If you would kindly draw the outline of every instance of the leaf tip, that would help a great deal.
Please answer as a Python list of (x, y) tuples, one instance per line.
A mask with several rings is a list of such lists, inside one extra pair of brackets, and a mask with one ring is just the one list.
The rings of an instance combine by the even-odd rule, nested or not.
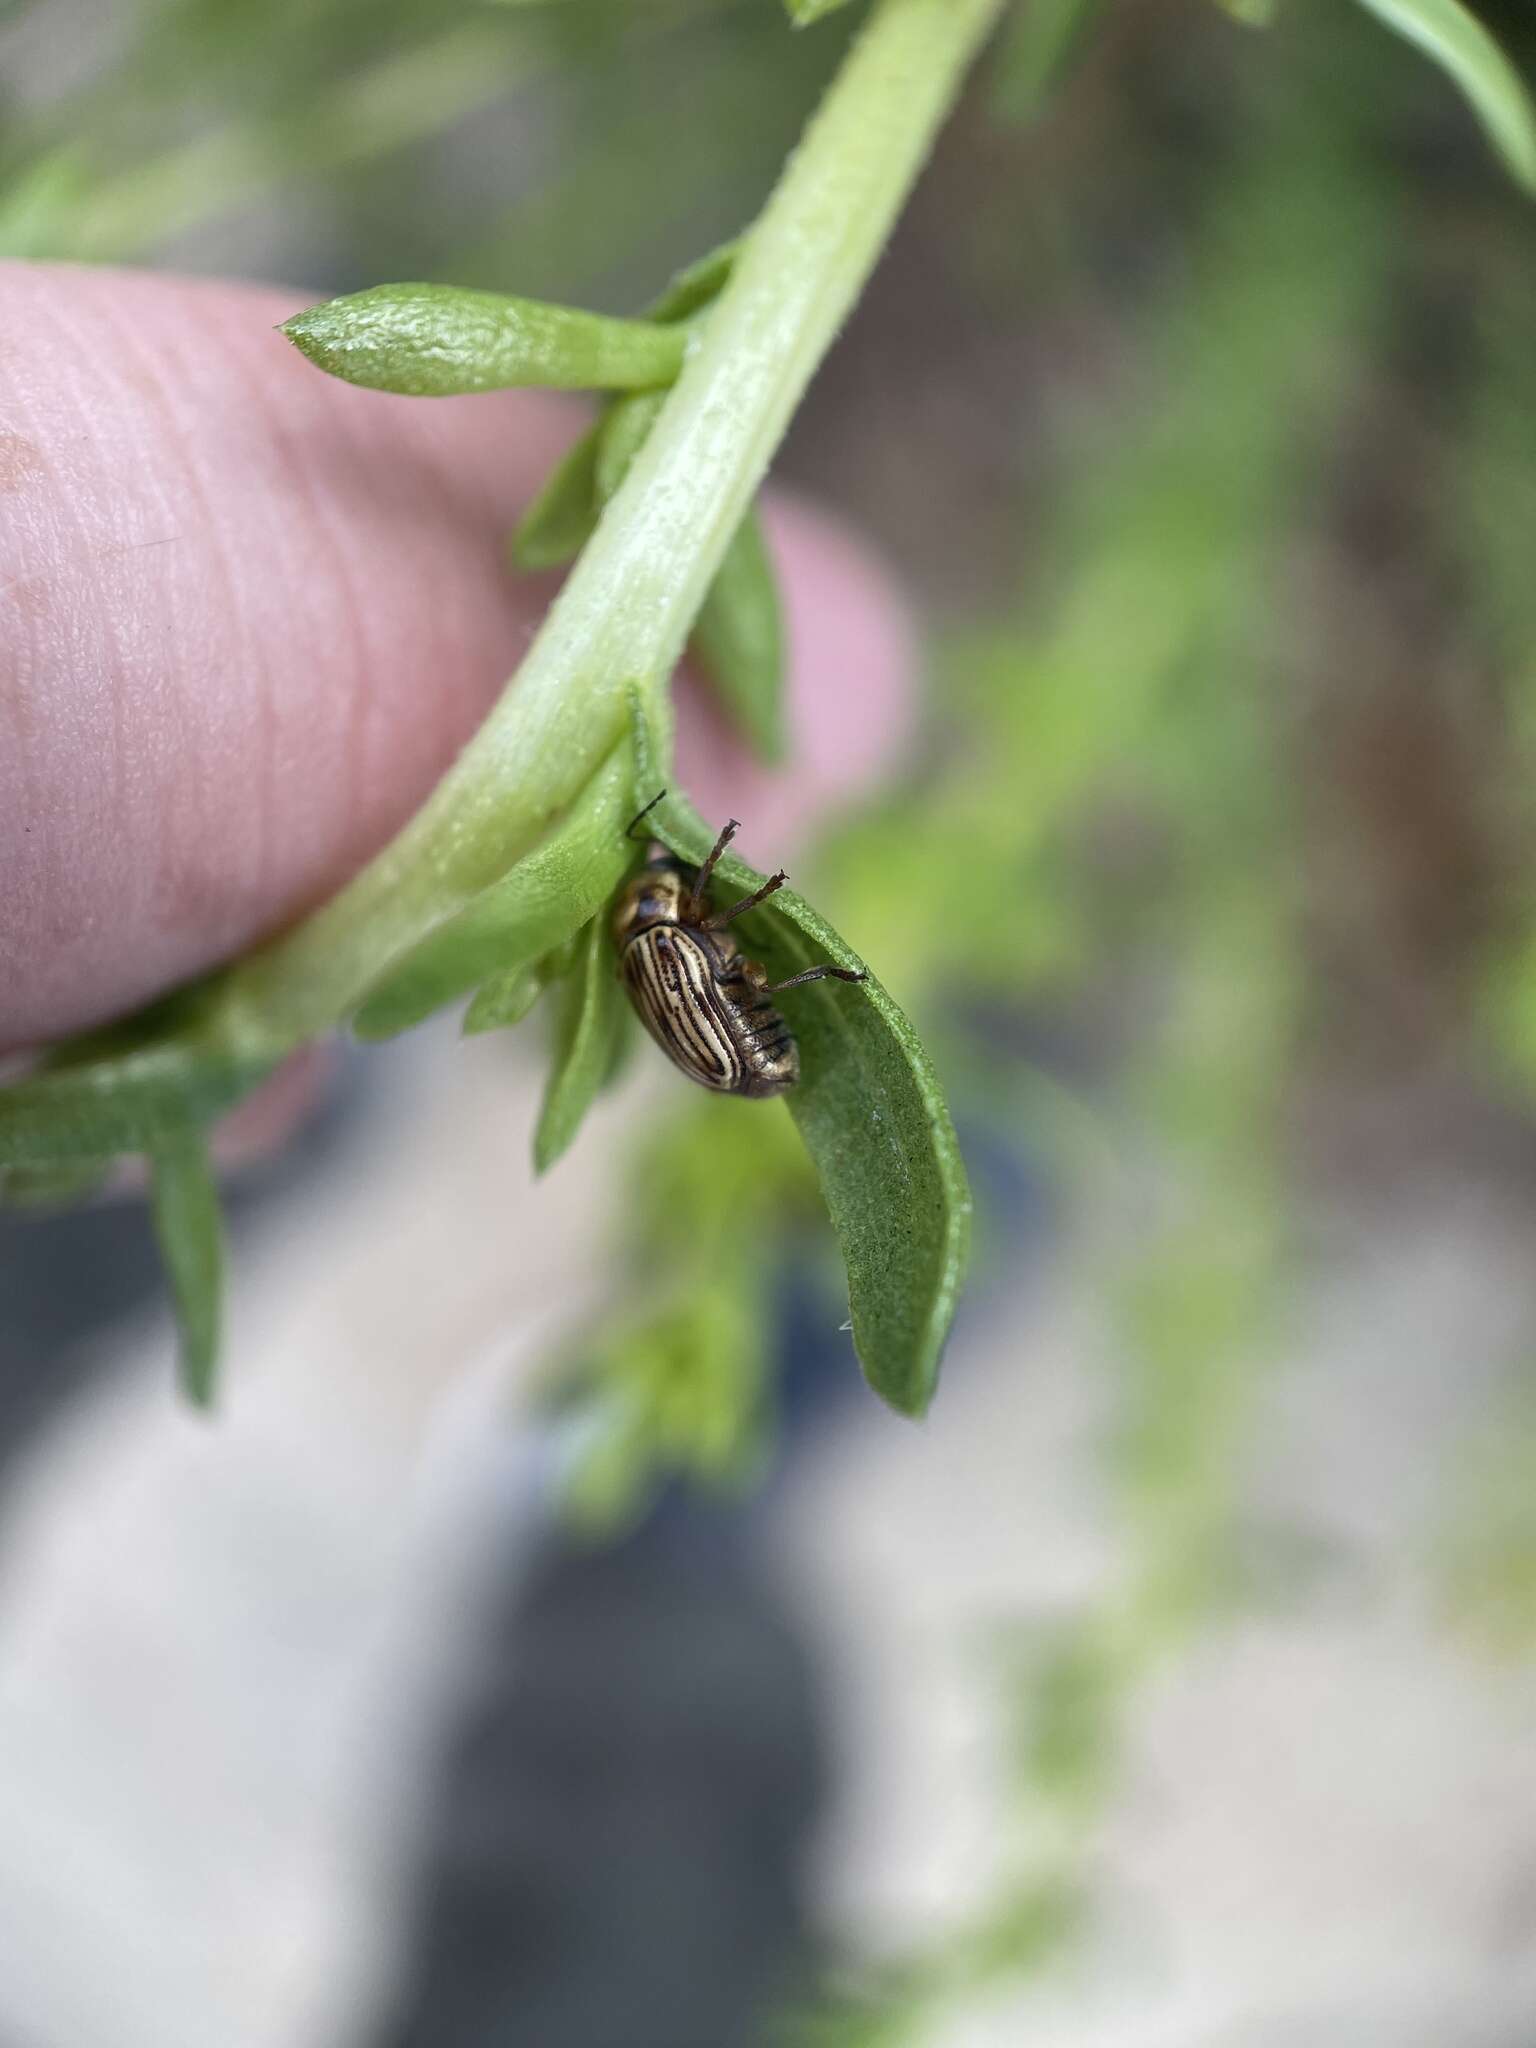
[(556, 1163), (566, 1149), (565, 1145), (554, 1140), (541, 1128), (535, 1135), (532, 1151), (533, 1170), (536, 1178), (543, 1178)]
[(316, 316), (323, 311), (323, 306), (309, 307), (276, 324), (275, 331), (281, 334), (303, 353), (309, 356), (316, 344)]
[(375, 1044), (383, 1042), (396, 1035), (396, 1028), (379, 1007), (369, 1000), (351, 1018), (349, 1028), (351, 1036), (361, 1044)]
[(551, 541), (546, 539), (539, 524), (526, 518), (509, 534), (506, 545), (506, 556), (510, 567), (521, 573), (534, 573), (566, 567), (579, 550), (562, 537)]
[(884, 1404), (896, 1415), (905, 1421), (920, 1423), (926, 1420), (937, 1389), (937, 1375), (920, 1387), (896, 1389), (888, 1385), (878, 1385), (871, 1379), (870, 1384)]
[(179, 1354), (178, 1375), (184, 1402), (200, 1419), (210, 1419), (217, 1413), (216, 1394), (218, 1357), (216, 1353), (198, 1354), (190, 1352), (184, 1347)]

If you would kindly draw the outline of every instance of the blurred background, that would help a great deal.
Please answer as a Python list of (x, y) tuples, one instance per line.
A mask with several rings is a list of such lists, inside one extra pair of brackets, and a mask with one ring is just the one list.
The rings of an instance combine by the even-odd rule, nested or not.
[[(1536, 223), (1445, 80), (1358, 11), (1295, 0), (1260, 34), (1193, 0), (1108, 0), (1048, 97), (1014, 26), (980, 71), (860, 310), (809, 395), (778, 470), (866, 528), (924, 618), (929, 689), (920, 765), (820, 845), (810, 893), (922, 1021), (947, 1084), (978, 1194), (977, 1268), (930, 1421), (901, 1424), (860, 1387), (816, 1194), (781, 1114), (697, 1099), (646, 1060), (537, 1190), (524, 1163), (540, 1082), (539, 1028), (458, 1045), (452, 1025), (336, 1061), (325, 1109), (285, 1157), (237, 1183), (227, 1397), (213, 1429), (179, 1407), (149, 1225), (131, 1203), (0, 1221), (0, 2048), (727, 2048), (767, 2039), (832, 2048), (1405, 2048), (1536, 2043), (1536, 717)], [(851, 15), (793, 35), (773, 1), (13, 0), (0, 19), (0, 252), (267, 277), (327, 294), (394, 278), (444, 278), (624, 311), (752, 216), (850, 33)], [(1525, 0), (1486, 0), (1483, 16), (1533, 77), (1536, 28)]]

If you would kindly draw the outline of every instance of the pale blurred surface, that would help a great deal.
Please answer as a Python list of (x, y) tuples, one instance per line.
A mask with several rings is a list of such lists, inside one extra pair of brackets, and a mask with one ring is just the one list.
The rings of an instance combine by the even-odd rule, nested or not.
[[(165, 1330), (146, 1329), (29, 1453), (6, 1500), (0, 1604), (0, 2039), (39, 2048), (310, 2048), (363, 2038), (398, 1965), (402, 1877), (439, 1731), (477, 1655), (477, 1619), (491, 1578), (524, 1567), (546, 1507), (549, 1455), (519, 1416), (534, 1359), (592, 1297), (588, 1233), (633, 1096), (619, 1099), (534, 1200), (522, 1161), (534, 1100), (528, 1067), (492, 1042), (455, 1047), (437, 1034), (387, 1065), (389, 1107), (276, 1216), (248, 1232), (237, 1274), (228, 1398), (213, 1424), (191, 1418), (171, 1395)], [(1519, 1219), (1465, 1179), (1340, 1227), (1256, 1401), (1244, 1487), (1312, 1537), (1311, 1564), (1142, 1690), (1113, 1808), (1087, 1848), (1100, 1924), (1086, 1948), (1026, 1998), (957, 2024), (944, 2048), (1038, 2039), (1096, 2048), (1235, 2042), (1332, 2048), (1528, 2038), (1536, 1882), (1536, 1682), (1481, 1658), (1436, 1609), (1423, 1550), (1450, 1467), (1534, 1305)], [(1120, 1570), (1100, 1469), (1114, 1373), (1097, 1287), (1105, 1246), (1091, 1217), (1051, 1269), (994, 1292), (967, 1326), (930, 1422), (914, 1429), (859, 1401), (837, 1408), (775, 1494), (765, 1539), (790, 1610), (805, 1625), (830, 1699), (835, 1785), (815, 1856), (817, 1912), (864, 1948), (929, 1937), (985, 1888), (1002, 1845), (992, 1629), (1103, 1598)]]

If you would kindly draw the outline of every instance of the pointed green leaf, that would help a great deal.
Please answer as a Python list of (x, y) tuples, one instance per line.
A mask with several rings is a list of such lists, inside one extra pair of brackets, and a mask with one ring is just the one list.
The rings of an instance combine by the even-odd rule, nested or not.
[(534, 1140), (535, 1171), (542, 1175), (569, 1148), (587, 1111), (606, 1080), (613, 1060), (615, 1038), (622, 1020), (624, 999), (618, 983), (606, 917), (593, 917), (582, 936), (573, 971), (563, 985), (555, 1055)]
[(218, 1194), (203, 1133), (189, 1128), (177, 1137), (162, 1140), (150, 1155), (152, 1216), (171, 1286), (180, 1337), (180, 1373), (184, 1393), (195, 1406), (206, 1408), (212, 1403), (221, 1332), (224, 1249), (222, 1219)]
[(614, 1086), (628, 1071), (643, 1035), (638, 1020), (626, 1001), (619, 1007), (608, 1066), (603, 1081), (604, 1088)]
[(322, 303), (284, 322), (281, 330), (317, 367), (357, 385), (413, 396), (447, 396), (526, 386), (565, 389), (631, 389), (670, 383), (681, 367), (687, 338), (679, 329), (651, 322), (617, 319), (536, 301), (453, 286), (411, 283), (377, 287)]
[(514, 530), (507, 547), (512, 566), (529, 572), (562, 567), (578, 554), (595, 527), (599, 508), (596, 493), (596, 465), (601, 422), (591, 425), (555, 467)]
[(703, 257), (676, 273), (662, 293), (646, 308), (645, 318), (665, 324), (683, 321), (707, 305), (723, 290), (746, 238), (738, 236), (710, 251)]
[(994, 111), (1004, 120), (1027, 121), (1038, 114), (1061, 85), (1090, 40), (1089, 31), (1103, 11), (1105, 0), (1030, 0), (1015, 12), (998, 49), (991, 80)]
[(456, 915), (437, 927), (388, 972), (360, 1008), (352, 1024), (355, 1035), (369, 1041), (395, 1036), (490, 979), (531, 965), (565, 941), (609, 902), (637, 852), (622, 834), (635, 809), (628, 746), (622, 743), (585, 789), (550, 837)]
[[(933, 1067), (909, 1020), (873, 974), (859, 985), (820, 981), (776, 997), (800, 1044), (802, 1079), (784, 1098), (816, 1170), (846, 1266), (855, 1349), (871, 1387), (899, 1413), (921, 1416), (931, 1398), (967, 1259), (971, 1203), (959, 1148)], [(744, 942), (778, 981), (824, 961), (857, 969), (863, 964), (805, 901), (787, 888), (740, 922)], [(697, 864), (715, 836), (688, 804), (670, 795), (651, 814), (651, 830), (680, 858)], [(717, 868), (722, 892), (750, 893), (764, 878), (729, 854)], [(637, 786), (654, 790), (660, 770), (643, 722), (636, 727)]]
[(782, 761), (785, 749), (782, 703), (783, 675), (783, 638), (776, 578), (758, 517), (752, 510), (742, 522), (709, 588), (694, 627), (690, 646), (735, 724), (761, 759), (771, 764)]
[(536, 1004), (544, 988), (544, 979), (535, 967), (518, 966), (494, 976), (481, 987), (466, 1012), (462, 1026), (463, 1035), (469, 1036), (509, 1027), (523, 1021)]
[(1441, 66), (1459, 86), (1513, 177), (1529, 191), (1536, 194), (1536, 110), (1516, 70), (1481, 23), (1457, 0), (1360, 0), (1375, 16)]

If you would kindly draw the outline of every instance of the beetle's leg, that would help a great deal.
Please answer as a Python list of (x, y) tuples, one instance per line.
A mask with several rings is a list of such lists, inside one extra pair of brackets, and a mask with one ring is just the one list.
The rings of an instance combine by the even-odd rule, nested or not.
[(625, 831), (626, 838), (633, 840), (636, 836), (635, 827), (660, 803), (667, 793), (664, 787), (650, 801), (630, 822)]
[(859, 983), (868, 978), (865, 970), (848, 970), (828, 963), (824, 963), (807, 969), (778, 983), (756, 983), (763, 995), (770, 995), (807, 983), (830, 977), (852, 983)]
[(694, 923), (699, 921), (710, 879), (717, 863), (739, 828), (739, 821), (733, 818), (727, 821), (708, 856), (698, 871), (695, 883), (687, 905), (688, 921)]
[(779, 871), (771, 877), (758, 889), (725, 911), (717, 912), (702, 920), (702, 928), (711, 930), (721, 928), (739, 915), (753, 908), (784, 885), (788, 877), (784, 871)]

